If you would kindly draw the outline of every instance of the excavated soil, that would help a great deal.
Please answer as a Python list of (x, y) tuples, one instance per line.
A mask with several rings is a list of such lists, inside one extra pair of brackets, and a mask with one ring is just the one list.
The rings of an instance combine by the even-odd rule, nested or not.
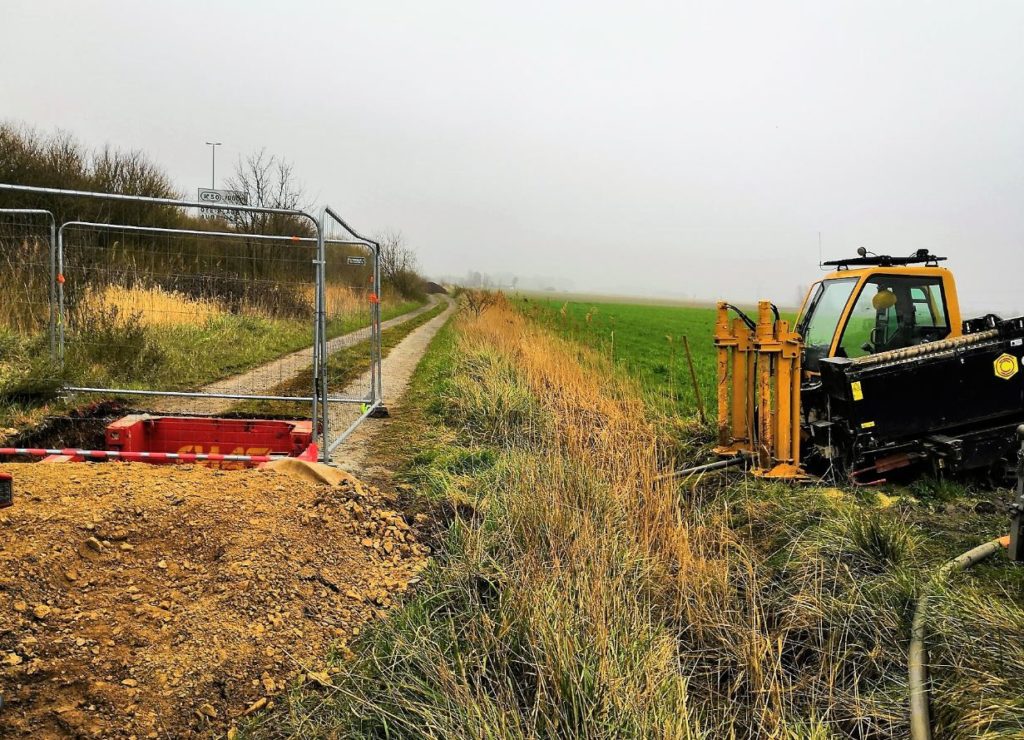
[(350, 477), (333, 486), (267, 470), (215, 470), (202, 467), (109, 463), (101, 464), (6, 464), (0, 470), (14, 475), (15, 506), (0, 511), (0, 737), (170, 737), (223, 735), (240, 717), (272, 705), (280, 692), (294, 681), (331, 682), (322, 662), (327, 653), (347, 655), (347, 644), (369, 620), (382, 617), (394, 599), (416, 581), (429, 553), (416, 534), (424, 518), (409, 519), (393, 510), (395, 499)]

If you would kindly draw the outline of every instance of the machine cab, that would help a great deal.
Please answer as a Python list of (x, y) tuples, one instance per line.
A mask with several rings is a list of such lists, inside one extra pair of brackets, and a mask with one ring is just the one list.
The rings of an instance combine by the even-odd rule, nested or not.
[(923, 249), (908, 258), (870, 255), (861, 247), (858, 258), (823, 263), (837, 269), (810, 287), (797, 321), (796, 330), (802, 337), (804, 346), (802, 365), (805, 372), (818, 374), (820, 359), (828, 357), (858, 357), (922, 344), (962, 335), (962, 324), (953, 273), (937, 265), (946, 258), (933, 256)]

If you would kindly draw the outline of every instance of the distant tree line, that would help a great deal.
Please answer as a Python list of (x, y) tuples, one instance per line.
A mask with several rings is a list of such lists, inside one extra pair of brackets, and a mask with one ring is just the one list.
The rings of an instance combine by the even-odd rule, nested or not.
[[(283, 249), (281, 242), (253, 238), (242, 241), (208, 237), (162, 237), (98, 229), (91, 233), (76, 233), (77, 261), (69, 260), (68, 269), (96, 279), (130, 282), (140, 275), (164, 288), (207, 297), (220, 297), (236, 305), (251, 299), (251, 292), (271, 291), (265, 301), (289, 313), (302, 313), (307, 296), (282, 293), (282, 284), (297, 285), (310, 282), (311, 262), (304, 249)], [(47, 134), (24, 125), (0, 121), (0, 182), (60, 189), (90, 191), (183, 200), (191, 199), (176, 188), (165, 170), (142, 151), (112, 148), (89, 149), (66, 131)], [(0, 208), (39, 208), (53, 212), (59, 224), (73, 221), (298, 237), (312, 237), (316, 231), (309, 219), (285, 214), (227, 211), (215, 220), (202, 219), (188, 209), (136, 202), (0, 191)], [(242, 205), (313, 212), (291, 163), (262, 149), (239, 159), (225, 186), (239, 193)], [(382, 234), (382, 278), (403, 296), (422, 294), (422, 281), (416, 273), (416, 258), (398, 231)], [(339, 247), (328, 249), (328, 276), (338, 281), (365, 288), (371, 267), (352, 266), (346, 258), (366, 252), (358, 247)], [(13, 265), (28, 245), (17, 242), (17, 228), (0, 222), (0, 244), (3, 261)], [(22, 281), (38, 283), (37, 276), (23, 276)]]

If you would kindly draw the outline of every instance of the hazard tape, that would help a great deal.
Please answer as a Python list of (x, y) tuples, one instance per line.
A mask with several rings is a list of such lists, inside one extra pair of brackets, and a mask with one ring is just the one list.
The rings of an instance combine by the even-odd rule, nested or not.
[(252, 455), (205, 453), (134, 452), (110, 450), (89, 450), (69, 448), (62, 449), (54, 448), (0, 448), (0, 455), (20, 455), (36, 457), (44, 457), (54, 455), (98, 459), (113, 459), (159, 461), (163, 460), (185, 462), (213, 461), (263, 463), (286, 457), (285, 455)]

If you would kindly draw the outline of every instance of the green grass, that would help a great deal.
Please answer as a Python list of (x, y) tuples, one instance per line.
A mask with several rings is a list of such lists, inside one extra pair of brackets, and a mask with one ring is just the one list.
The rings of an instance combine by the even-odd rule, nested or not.
[[(553, 369), (538, 375), (539, 352), (517, 357), (483, 342), (465, 344), (458, 324), (443, 329), (415, 373), (404, 408), (378, 451), (416, 491), (406, 510), (432, 510), (437, 522), (436, 557), (417, 593), (353, 644), (355, 660), (335, 662), (339, 671), (333, 691), (296, 686), (275, 712), (249, 720), (241, 735), (258, 737), (675, 738), (762, 737), (782, 740), (907, 737), (906, 648), (915, 599), (938, 565), (997, 530), (1002, 516), (976, 513), (951, 486), (930, 484), (884, 499), (874, 491), (800, 487), (733, 476), (711, 476), (678, 488), (658, 507), (660, 488), (639, 483), (648, 435), (619, 437), (602, 450), (605, 434), (615, 430), (602, 402), (591, 406)], [(1024, 607), (1021, 570), (997, 558), (956, 579), (935, 601), (929, 627), (936, 726), (943, 738), (1011, 738), (1024, 734), (1024, 704), (1018, 687), (1024, 679)], [(582, 363), (606, 399), (621, 398), (601, 362)], [(552, 365), (571, 363), (552, 343)], [(634, 418), (627, 407), (617, 423), (629, 425)], [(936, 531), (955, 524), (957, 532), (936, 536)], [(582, 445), (562, 435), (582, 433)]]
[[(687, 416), (698, 414), (697, 396), (687, 360), (684, 338), (688, 341), (700, 395), (708, 418), (714, 418), (716, 402), (716, 358), (713, 341), (716, 312), (714, 307), (692, 306), (673, 306), (521, 297), (515, 300), (517, 307), (532, 318), (562, 335), (602, 353), (639, 381), (647, 394), (646, 400), (660, 411)], [(784, 312), (782, 317), (791, 321), (796, 317)]]
[[(328, 387), (337, 391), (346, 386), (369, 368), (370, 340), (365, 340), (341, 349), (329, 355), (327, 378)], [(435, 306), (413, 318), (383, 331), (381, 338), (382, 357), (386, 357), (392, 349), (408, 335), (443, 312), (447, 307), (446, 303), (440, 302)], [(281, 401), (243, 401), (231, 407), (230, 412), (250, 415), (273, 416), (294, 416), (308, 413), (308, 405)], [(313, 377), (311, 367), (271, 390), (272, 395), (290, 395), (306, 392), (312, 387)]]
[[(311, 346), (313, 333), (309, 322), (256, 316), (224, 314), (199, 325), (146, 328), (113, 315), (101, 316), (90, 324), (88, 336), (68, 339), (65, 367), (59, 368), (49, 362), (46, 339), (0, 332), (0, 427), (19, 427), (32, 424), (43, 413), (59, 413), (67, 408), (54, 396), (62, 385), (81, 385), (135, 389), (190, 390), (242, 373), (289, 353)], [(368, 325), (368, 315), (345, 315), (330, 323), (327, 335), (334, 337)], [(424, 304), (418, 301), (396, 300), (382, 304), (383, 321), (408, 312)]]
[(715, 401), (715, 355), (712, 342), (716, 311), (712, 308), (546, 300), (547, 299), (519, 299), (517, 305), (535, 319), (574, 340), (603, 353), (641, 382), (652, 403), (663, 410), (690, 416), (697, 414), (697, 402), (683, 343), (683, 336), (688, 339), (701, 396), (707, 413), (713, 413)]

